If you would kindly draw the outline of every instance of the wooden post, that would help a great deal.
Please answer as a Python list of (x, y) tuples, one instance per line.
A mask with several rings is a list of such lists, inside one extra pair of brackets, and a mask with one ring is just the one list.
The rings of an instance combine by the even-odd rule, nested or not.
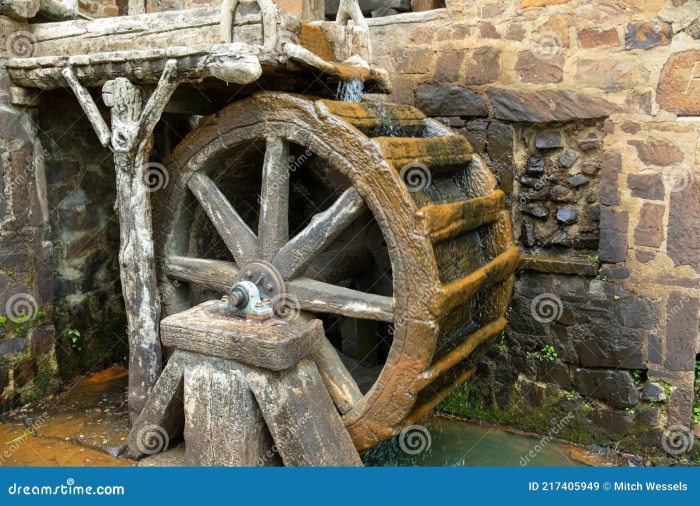
[(152, 145), (152, 132), (177, 85), (177, 62), (170, 59), (166, 64), (158, 86), (144, 105), (142, 90), (123, 77), (107, 82), (103, 88), (103, 103), (111, 108), (112, 124), (111, 131), (102, 118), (92, 97), (78, 81), (70, 68), (62, 70), (63, 77), (73, 91), (103, 144), (110, 144), (114, 153), (117, 187), (117, 207), (120, 223), (120, 274), (127, 315), (130, 353), (129, 364), (129, 406), (130, 418), (133, 424), (141, 412), (161, 371), (162, 360), (158, 329), (160, 317), (160, 303), (158, 299), (151, 217), (151, 205), (146, 177), (148, 160)]

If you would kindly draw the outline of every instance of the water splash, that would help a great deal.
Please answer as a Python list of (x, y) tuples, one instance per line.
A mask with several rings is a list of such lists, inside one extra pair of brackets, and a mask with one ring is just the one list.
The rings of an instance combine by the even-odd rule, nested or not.
[(353, 102), (360, 103), (364, 88), (364, 81), (361, 79), (354, 79), (349, 81), (340, 81), (338, 85), (338, 89), (336, 93), (336, 99), (340, 101), (349, 102)]

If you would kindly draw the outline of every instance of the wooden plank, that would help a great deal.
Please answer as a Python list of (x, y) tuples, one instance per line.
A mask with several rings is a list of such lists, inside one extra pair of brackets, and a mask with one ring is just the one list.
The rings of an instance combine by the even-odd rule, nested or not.
[(187, 184), (212, 222), (238, 265), (244, 265), (254, 260), (257, 254), (257, 238), (250, 228), (231, 205), (215, 184), (205, 173), (195, 173)]
[(519, 262), (520, 252), (518, 246), (512, 246), (489, 262), (466, 277), (440, 287), (432, 305), (432, 309), (436, 315), (444, 315), (468, 300), (483, 288), (505, 280), (513, 274)]
[(186, 447), (185, 460), (187, 466), (254, 466), (269, 460), (268, 453), (272, 454), (272, 442), (254, 397), (251, 392), (246, 379), (246, 373), (243, 367), (231, 362), (198, 356), (194, 365), (188, 366), (184, 374), (185, 420), (184, 434)]
[(440, 168), (461, 165), (465, 166), (471, 162), (473, 150), (465, 138), (458, 135), (443, 136), (427, 138), (383, 137), (379, 137), (372, 139), (381, 145), (382, 151), (387, 160), (390, 160), (398, 172), (407, 165), (416, 164), (424, 165), (432, 170)]
[(341, 360), (336, 350), (330, 342), (324, 337), (319, 341), (311, 355), (320, 373), (322, 379), (335, 405), (340, 413), (344, 414), (350, 411), (358, 402), (362, 400), (363, 395), (354, 379)]
[(285, 279), (291, 279), (300, 275), (308, 268), (312, 261), (326, 249), (366, 208), (363, 199), (352, 186), (344, 192), (328, 209), (313, 216), (309, 224), (283, 247), (275, 256), (272, 261)]
[(502, 332), (505, 328), (507, 322), (505, 318), (499, 318), (499, 319), (486, 325), (469, 335), (465, 339), (461, 344), (434, 363), (431, 367), (421, 374), (417, 386), (421, 390), (430, 384), (442, 374), (446, 372), (470, 355), (478, 346)]
[(273, 373), (251, 369), (249, 383), (269, 428), (283, 461), (286, 466), (361, 466), (362, 462), (328, 392), (314, 363), (308, 359), (304, 359), (295, 366), (281, 373)]
[(218, 357), (272, 370), (282, 370), (290, 367), (309, 354), (325, 336), (321, 320), (315, 320), (296, 324), (284, 323), (274, 320), (253, 323), (219, 310), (220, 301), (208, 301), (189, 310), (166, 317), (161, 323), (161, 340), (164, 345), (187, 351), (214, 357)]
[(147, 455), (151, 455), (164, 451), (169, 447), (169, 443), (181, 434), (184, 426), (183, 387), (183, 380), (185, 361), (183, 353), (176, 350), (171, 357), (150, 394), (148, 400), (139, 416), (132, 426), (128, 439), (130, 454), (136, 458)]
[(260, 216), (258, 232), (258, 258), (269, 262), (289, 240), (289, 222), (288, 218), (289, 204), (289, 143), (283, 139), (278, 137), (271, 137), (266, 140), (262, 179)]
[(425, 206), (419, 209), (416, 214), (416, 222), (418, 227), (424, 234), (428, 235), (434, 244), (444, 241), (498, 220), (501, 211), (505, 206), (505, 195), (500, 189), (486, 196), (479, 197), (464, 201), (446, 204), (437, 204)]
[(297, 278), (287, 283), (288, 292), (297, 298), (300, 308), (308, 311), (347, 316), (355, 318), (392, 322), (394, 318), (393, 305), (393, 297), (371, 294), (305, 278)]

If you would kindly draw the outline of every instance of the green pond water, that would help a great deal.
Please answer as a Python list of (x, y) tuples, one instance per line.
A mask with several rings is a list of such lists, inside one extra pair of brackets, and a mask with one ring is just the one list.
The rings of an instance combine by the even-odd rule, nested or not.
[[(421, 425), (379, 445), (363, 454), (363, 460), (366, 466), (572, 466), (583, 466), (584, 464), (571, 458), (571, 453), (576, 449), (564, 443), (553, 441), (543, 444), (541, 439), (503, 431), (495, 428), (442, 417), (431, 417)], [(528, 455), (532, 450), (534, 457)]]

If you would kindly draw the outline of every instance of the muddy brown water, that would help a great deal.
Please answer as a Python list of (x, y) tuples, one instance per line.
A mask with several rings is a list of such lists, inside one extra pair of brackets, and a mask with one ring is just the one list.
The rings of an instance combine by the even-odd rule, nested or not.
[[(125, 447), (129, 424), (126, 402), (128, 375), (125, 367), (113, 367), (77, 382), (60, 394), (38, 405), (24, 407), (0, 417), (0, 466), (135, 466), (137, 461), (117, 457)], [(403, 441), (398, 437), (383, 443), (363, 455), (364, 464), (372, 466), (480, 466), (489, 465), (518, 466), (522, 464), (521, 458), (537, 448), (540, 439), (463, 421), (438, 417), (428, 417), (414, 435), (407, 433)], [(550, 440), (527, 464), (537, 466), (577, 466), (584, 462), (605, 465), (583, 449), (560, 442)], [(422, 443), (421, 434), (430, 441)]]

